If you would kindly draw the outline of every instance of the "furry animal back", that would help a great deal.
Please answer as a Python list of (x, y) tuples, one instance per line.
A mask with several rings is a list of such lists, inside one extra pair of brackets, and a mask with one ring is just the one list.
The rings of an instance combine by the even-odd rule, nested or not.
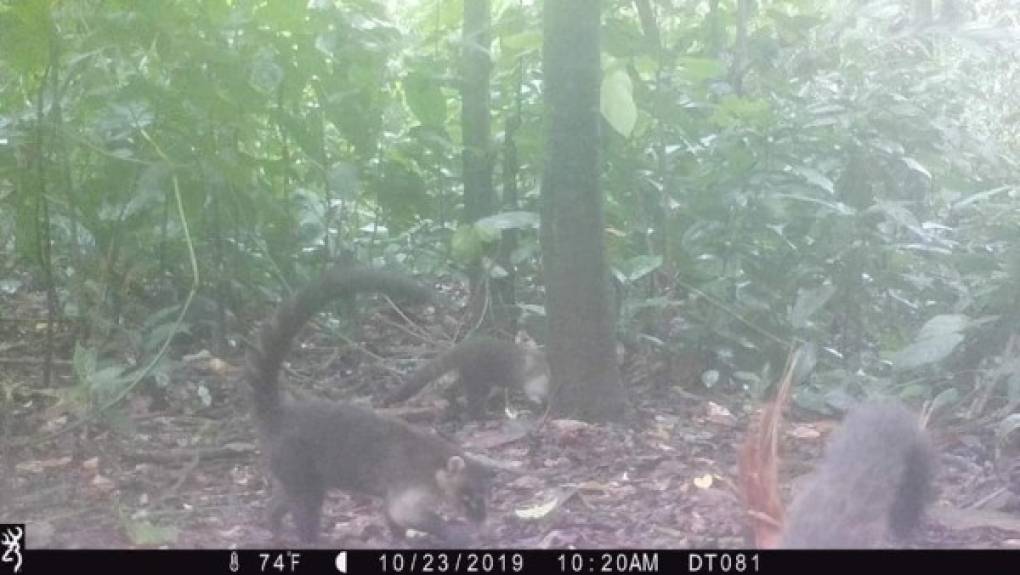
[(925, 508), (931, 497), (934, 455), (928, 436), (921, 428), (916, 417), (903, 406), (892, 403), (867, 403), (852, 410), (830, 440), (822, 460), (805, 489), (796, 495), (788, 513), (781, 546), (788, 548), (868, 548), (892, 546), (905, 540), (919, 524)]

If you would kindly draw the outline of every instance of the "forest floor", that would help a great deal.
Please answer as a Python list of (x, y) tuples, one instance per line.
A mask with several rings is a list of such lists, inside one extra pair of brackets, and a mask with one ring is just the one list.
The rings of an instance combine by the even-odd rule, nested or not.
[[(265, 523), (268, 492), (244, 389), (237, 377), (242, 354), (215, 360), (197, 344), (178, 350), (164, 386), (146, 384), (95, 422), (38, 442), (75, 421), (83, 403), (71, 377), (71, 334), (58, 330), (57, 364), (50, 390), (43, 387), (41, 365), (45, 341), (41, 321), (16, 318), (45, 318), (39, 294), (0, 298), (0, 432), (0, 515), (5, 522), (25, 522), (31, 547), (80, 548), (172, 547), (203, 548), (300, 546), (288, 528), (285, 540), (274, 540)], [(495, 414), (487, 421), (456, 424), (442, 421), (442, 402), (434, 384), (398, 412), (420, 426), (433, 428), (512, 471), (499, 472), (490, 498), (488, 520), (476, 536), (478, 546), (520, 548), (748, 548), (746, 512), (737, 490), (737, 454), (756, 406), (739, 390), (707, 390), (653, 355), (634, 354), (621, 367), (635, 416), (630, 426), (598, 425), (548, 418), (538, 432), (530, 432), (537, 414)], [(304, 331), (285, 368), (287, 390), (306, 396), (371, 403), (399, 381), (395, 373), (409, 370), (414, 359), (436, 351), (437, 345), (395, 327), (401, 319), (387, 311), (361, 318), (354, 345), (341, 342), (321, 320)], [(931, 424), (940, 456), (936, 503), (913, 547), (1020, 547), (1020, 516), (1014, 502), (994, 506), (1005, 495), (991, 465), (992, 430), (951, 431), (937, 420)], [(428, 545), (428, 540), (393, 541), (383, 519), (380, 502), (369, 497), (332, 492), (324, 510), (322, 545), (353, 548)], [(786, 499), (794, 479), (811, 470), (835, 421), (807, 421), (795, 410), (783, 427), (780, 470)]]

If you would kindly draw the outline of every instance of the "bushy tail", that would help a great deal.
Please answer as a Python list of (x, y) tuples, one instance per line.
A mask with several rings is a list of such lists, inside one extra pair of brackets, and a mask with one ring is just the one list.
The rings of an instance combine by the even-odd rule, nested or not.
[(409, 278), (397, 273), (376, 269), (338, 266), (327, 271), (315, 281), (292, 295), (281, 303), (272, 317), (261, 326), (257, 348), (248, 351), (245, 369), (245, 377), (252, 388), (256, 417), (260, 425), (270, 433), (278, 432), (282, 416), (281, 392), (278, 379), (280, 367), (296, 335), (309, 319), (332, 300), (362, 292), (379, 292), (395, 299), (423, 302), (432, 301), (432, 291)]
[(454, 347), (413, 372), (402, 382), (400, 386), (385, 398), (384, 405), (390, 405), (404, 401), (412, 397), (429, 384), (459, 366), (459, 347)]
[(927, 434), (921, 429), (915, 416), (899, 404), (869, 403), (854, 409), (831, 439), (823, 459), (810, 483), (795, 499), (787, 518), (783, 546), (790, 548), (853, 548), (889, 546), (903, 540), (919, 523), (931, 495), (934, 455)]
[(384, 401), (385, 406), (404, 401), (412, 397), (430, 383), (455, 369), (459, 369), (466, 363), (482, 355), (492, 353), (492, 348), (501, 348), (515, 345), (483, 336), (477, 336), (461, 342), (449, 350), (443, 353), (409, 375), (396, 390), (390, 393)]

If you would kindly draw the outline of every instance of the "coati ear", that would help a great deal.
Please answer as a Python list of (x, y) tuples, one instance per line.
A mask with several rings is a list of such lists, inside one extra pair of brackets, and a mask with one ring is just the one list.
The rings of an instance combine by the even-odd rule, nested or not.
[(453, 455), (447, 461), (446, 470), (449, 474), (454, 475), (462, 473), (466, 466), (464, 459), (457, 455)]

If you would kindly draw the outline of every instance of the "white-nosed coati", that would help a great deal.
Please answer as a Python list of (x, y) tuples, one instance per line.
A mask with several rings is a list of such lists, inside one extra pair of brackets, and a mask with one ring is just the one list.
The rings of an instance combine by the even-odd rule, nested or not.
[(931, 496), (934, 455), (929, 439), (913, 414), (900, 405), (892, 403), (867, 403), (852, 410), (830, 440), (822, 461), (804, 490), (795, 497), (788, 514), (781, 546), (787, 548), (867, 548), (891, 546), (904, 539), (918, 525)]
[(291, 513), (301, 538), (312, 543), (319, 537), (321, 508), (327, 488), (336, 488), (384, 497), (389, 527), (402, 534), (410, 527), (451, 541), (456, 535), (435, 510), (443, 499), (451, 503), (472, 521), (483, 521), (489, 471), (466, 457), (457, 446), (437, 436), (416, 429), (403, 422), (349, 404), (326, 401), (296, 401), (282, 395), (278, 380), (280, 366), (295, 336), (305, 323), (330, 300), (359, 292), (380, 292), (394, 298), (431, 299), (430, 291), (402, 275), (380, 270), (360, 268), (334, 268), (281, 303), (275, 314), (262, 327), (257, 348), (248, 353), (245, 377), (251, 386), (262, 449), (275, 482), (269, 517), (272, 530), (278, 533), (284, 514)]
[(458, 371), (458, 380), (449, 389), (451, 401), (456, 402), (456, 394), (463, 394), (471, 415), (480, 416), (486, 411), (486, 403), (493, 389), (521, 390), (533, 401), (540, 403), (548, 398), (549, 368), (545, 355), (541, 350), (527, 348), (514, 343), (483, 336), (478, 336), (463, 341), (410, 374), (400, 386), (388, 396), (385, 403), (389, 405), (410, 398), (431, 382), (452, 371)]

